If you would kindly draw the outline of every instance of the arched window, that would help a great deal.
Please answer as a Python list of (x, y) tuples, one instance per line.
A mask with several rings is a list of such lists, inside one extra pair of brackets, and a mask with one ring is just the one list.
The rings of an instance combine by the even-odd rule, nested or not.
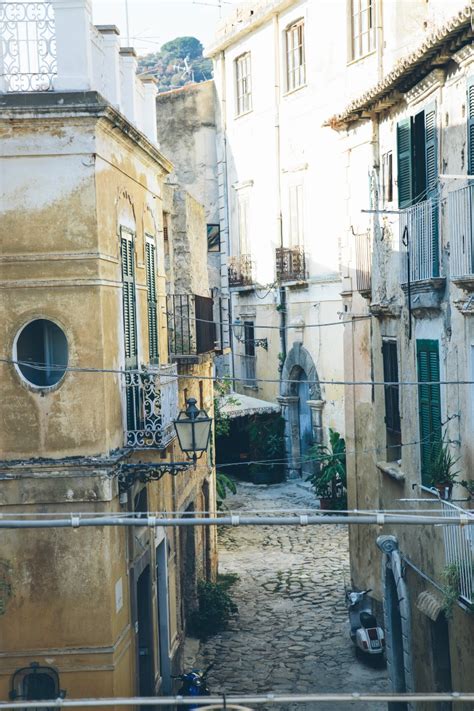
[[(12, 678), (12, 687), (10, 693), (10, 700), (40, 701), (65, 697), (65, 691), (60, 690), (59, 685), (59, 676), (56, 670), (50, 667), (40, 666), (37, 662), (33, 662), (29, 667), (21, 668), (16, 671)], [(42, 711), (49, 711), (49, 709), (45, 709)]]

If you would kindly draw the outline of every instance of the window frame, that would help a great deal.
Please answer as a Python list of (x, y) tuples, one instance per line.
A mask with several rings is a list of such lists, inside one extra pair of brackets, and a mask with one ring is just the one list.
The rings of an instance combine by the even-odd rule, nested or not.
[[(34, 315), (22, 324), (16, 333), (13, 342), (12, 353), (15, 369), (20, 379), (30, 390), (42, 393), (54, 391), (62, 385), (68, 373), (68, 369), (70, 360), (70, 343), (67, 332), (65, 327), (55, 319), (45, 315)], [(52, 323), (59, 328), (65, 337), (67, 350), (67, 361), (65, 366), (61, 366), (64, 370), (60, 378), (55, 383), (48, 385), (42, 385), (34, 383), (26, 377), (18, 363), (18, 341), (21, 335), (27, 327), (37, 321), (46, 321)]]
[(252, 78), (251, 55), (251, 51), (246, 51), (234, 59), (235, 73), (236, 107), (236, 118), (249, 113), (253, 110), (252, 99)]
[[(376, 49), (376, 0), (350, 0), (349, 7), (349, 39), (350, 61), (352, 62), (360, 60), (372, 54)], [(362, 18), (365, 13), (369, 22), (367, 29), (362, 26)], [(367, 37), (367, 46), (365, 49), (362, 44), (364, 35)]]
[[(302, 17), (294, 21), (287, 26), (285, 30), (285, 50), (286, 72), (286, 93), (291, 93), (305, 86), (307, 81), (306, 72), (305, 31), (305, 18)], [(296, 55), (298, 62), (293, 61)], [(297, 42), (293, 42), (296, 34)]]
[[(148, 337), (149, 365), (158, 365), (160, 357), (159, 348), (159, 326), (158, 303), (156, 279), (157, 277), (157, 262), (156, 257), (157, 253), (155, 240), (152, 235), (145, 234), (145, 263), (147, 298), (147, 315)], [(150, 274), (151, 266), (153, 269), (153, 275)], [(153, 276), (152, 280), (149, 276)]]
[[(398, 461), (401, 457), (402, 438), (401, 433), (400, 401), (399, 372), (398, 346), (396, 339), (387, 337), (382, 337), (382, 355), (384, 379), (384, 400), (386, 439), (387, 461)], [(396, 378), (389, 377), (389, 371), (396, 372)], [(398, 383), (395, 385), (386, 385), (387, 382)], [(390, 449), (392, 452), (389, 457)]]

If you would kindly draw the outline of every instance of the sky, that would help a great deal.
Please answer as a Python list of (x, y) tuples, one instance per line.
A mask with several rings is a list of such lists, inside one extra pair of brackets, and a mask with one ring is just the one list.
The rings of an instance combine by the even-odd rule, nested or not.
[(206, 46), (212, 39), (220, 17), (219, 5), (220, 1), (222, 17), (228, 14), (238, 0), (92, 0), (93, 19), (94, 24), (116, 24), (121, 31), (122, 45), (126, 45), (126, 2), (128, 6), (130, 44), (135, 47), (139, 55), (159, 50), (162, 44), (179, 36), (195, 36)]

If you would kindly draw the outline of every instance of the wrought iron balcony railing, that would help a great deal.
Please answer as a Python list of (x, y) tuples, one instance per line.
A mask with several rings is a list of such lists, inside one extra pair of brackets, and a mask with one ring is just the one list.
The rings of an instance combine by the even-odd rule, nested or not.
[[(474, 525), (445, 525), (443, 529), (446, 565), (453, 566), (457, 574), (459, 583), (459, 594), (461, 599), (470, 605), (474, 605)], [(474, 522), (474, 512), (465, 510), (450, 502), (441, 499), (440, 502), (444, 517), (448, 518), (462, 515), (466, 517), (467, 522)]]
[(402, 283), (423, 281), (440, 278), (439, 201), (430, 198), (402, 211), (400, 215), (400, 244), (401, 266), (401, 279)]
[(192, 356), (214, 351), (216, 347), (216, 326), (214, 318), (214, 302), (212, 298), (189, 294), (179, 294), (167, 296), (167, 311), (169, 351), (171, 357)]
[(355, 234), (355, 252), (356, 274), (356, 290), (366, 297), (370, 297), (371, 293), (372, 261), (372, 241), (370, 232)]
[(0, 44), (0, 64), (3, 68), (3, 72), (0, 76), (0, 91), (12, 92), (47, 91), (52, 89), (53, 80), (57, 72), (56, 51), (56, 33), (54, 13), (52, 3), (46, 0), (35, 1), (0, 2), (0, 36), (3, 40)]
[(453, 279), (460, 280), (467, 278), (474, 279), (474, 184), (448, 193), (448, 215), (451, 256), (451, 263), (450, 268)]
[(278, 281), (303, 281), (307, 278), (306, 271), (306, 263), (304, 251), (302, 247), (293, 247), (291, 248), (281, 247), (276, 249), (275, 253), (276, 267), (276, 276)]
[(136, 449), (165, 449), (175, 437), (173, 421), (178, 415), (178, 384), (177, 367), (174, 363), (157, 366), (150, 366), (139, 371), (131, 371), (123, 375), (124, 381), (126, 416), (126, 423), (125, 442), (126, 446)]
[(243, 382), (245, 386), (254, 388), (257, 386), (256, 373), (256, 356), (254, 355), (240, 354), (241, 371), (241, 375)]
[(253, 264), (250, 255), (244, 255), (246, 254), (235, 257), (230, 257), (228, 263), (228, 270), (229, 286), (231, 287), (246, 286), (251, 286), (253, 283)]

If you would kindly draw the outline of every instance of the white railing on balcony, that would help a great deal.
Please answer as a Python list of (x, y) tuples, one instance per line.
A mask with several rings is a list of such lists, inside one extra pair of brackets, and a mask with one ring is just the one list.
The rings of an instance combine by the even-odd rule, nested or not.
[(465, 187), (453, 191), (448, 194), (448, 216), (451, 256), (451, 274), (454, 279), (474, 275), (474, 251), (473, 247), (474, 229), (474, 183)]
[(176, 437), (173, 422), (178, 414), (178, 381), (176, 364), (168, 364), (155, 367), (151, 366), (139, 372), (133, 371), (123, 374), (124, 381), (126, 416), (126, 425), (125, 442), (126, 446), (136, 449), (164, 449)]
[(401, 276), (402, 283), (408, 283), (408, 278), (412, 282), (422, 281), (440, 277), (439, 216), (439, 204), (437, 199), (429, 199), (400, 212), (400, 234)]
[[(455, 566), (459, 576), (459, 589), (460, 597), (470, 605), (474, 604), (474, 526), (474, 525), (449, 525), (443, 526), (444, 541), (445, 547), (446, 564)], [(474, 522), (474, 513), (463, 509), (453, 503), (441, 499), (440, 502), (444, 517), (448, 518), (464, 516), (466, 521)]]
[(51, 2), (40, 0), (36, 2), (0, 2), (0, 66), (2, 90), (8, 92), (45, 91), (53, 89), (53, 79), (57, 71), (56, 57), (55, 26), (53, 7)]

